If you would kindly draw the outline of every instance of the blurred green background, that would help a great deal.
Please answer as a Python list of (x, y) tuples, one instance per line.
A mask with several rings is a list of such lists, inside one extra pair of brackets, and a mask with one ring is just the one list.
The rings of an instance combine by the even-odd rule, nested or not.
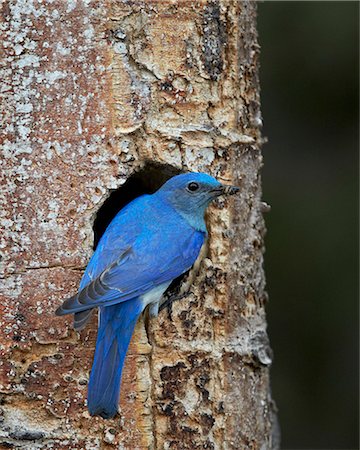
[(273, 394), (278, 406), (283, 449), (358, 449), (358, 178), (358, 34), (359, 4), (355, 2), (277, 2), (267, 1), (258, 4), (258, 24), (261, 48), (261, 76), (264, 134), (270, 141), (264, 146), (263, 197), (273, 208), (266, 217), (267, 229), (265, 264), (270, 301), (267, 308), (270, 337), (275, 356), (271, 374)]

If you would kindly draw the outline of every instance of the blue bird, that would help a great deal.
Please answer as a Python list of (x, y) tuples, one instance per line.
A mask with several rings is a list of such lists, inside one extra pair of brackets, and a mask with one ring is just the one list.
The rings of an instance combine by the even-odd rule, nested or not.
[(197, 259), (207, 234), (204, 216), (206, 208), (212, 200), (221, 195), (236, 193), (240, 188), (220, 184), (215, 178), (203, 173), (188, 173), (175, 176), (162, 185), (154, 194), (138, 197), (119, 211), (103, 234), (82, 278), (78, 293), (65, 301), (56, 311), (56, 315), (74, 314), (74, 328), (81, 330), (89, 319), (93, 308), (99, 307), (99, 323), (95, 354), (88, 387), (88, 408), (91, 415), (97, 415), (106, 419), (114, 417), (117, 413), (123, 364), (133, 331), (140, 315), (149, 304), (151, 316), (157, 316), (162, 296), (173, 280), (189, 270)]

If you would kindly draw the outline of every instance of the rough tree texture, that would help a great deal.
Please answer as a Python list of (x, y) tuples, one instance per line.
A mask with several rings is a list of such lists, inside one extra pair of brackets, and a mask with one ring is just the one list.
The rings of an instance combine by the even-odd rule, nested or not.
[[(263, 239), (264, 230), (259, 172), (262, 165), (256, 24), (256, 3), (251, 1), (127, 0), (4, 0), (1, 4), (2, 63), (1, 67), (2, 161), (3, 187), (1, 217), (2, 276), (0, 389), (2, 394), (1, 411), (0, 448), (108, 449), (272, 449), (278, 447), (275, 416), (269, 385), (270, 350), (266, 333), (264, 308)], [(96, 334), (96, 320), (79, 335), (72, 330), (71, 319), (54, 317), (54, 311), (64, 298), (74, 293), (92, 251), (92, 220), (112, 189), (119, 188), (129, 176), (151, 162), (170, 165), (177, 169), (208, 172), (223, 181), (241, 185), (241, 196), (213, 204), (208, 215), (210, 235), (208, 252), (190, 295), (173, 305), (172, 320), (165, 310), (145, 327), (146, 320), (140, 320), (130, 347), (123, 379), (120, 417), (110, 421), (90, 417), (84, 405)]]

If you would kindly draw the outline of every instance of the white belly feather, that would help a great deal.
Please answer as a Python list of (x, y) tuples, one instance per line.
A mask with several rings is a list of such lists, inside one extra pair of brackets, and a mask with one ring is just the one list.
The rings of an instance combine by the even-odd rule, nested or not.
[(162, 284), (154, 288), (141, 296), (140, 299), (142, 299), (144, 310), (146, 306), (150, 304), (150, 316), (155, 318), (158, 314), (159, 304), (159, 302), (162, 296), (170, 284), (172, 282), (170, 281)]

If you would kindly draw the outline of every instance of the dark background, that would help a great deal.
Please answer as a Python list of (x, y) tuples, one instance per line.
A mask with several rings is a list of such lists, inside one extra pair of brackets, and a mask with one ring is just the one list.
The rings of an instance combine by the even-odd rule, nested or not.
[(266, 217), (267, 229), (265, 264), (270, 301), (267, 308), (270, 337), (275, 356), (271, 374), (273, 395), (277, 403), (282, 434), (282, 449), (358, 449), (358, 195), (358, 29), (359, 7), (357, 2), (266, 2), (258, 4), (258, 20), (261, 50), (261, 75), (264, 134), (270, 141), (264, 146), (263, 197), (273, 208)]

